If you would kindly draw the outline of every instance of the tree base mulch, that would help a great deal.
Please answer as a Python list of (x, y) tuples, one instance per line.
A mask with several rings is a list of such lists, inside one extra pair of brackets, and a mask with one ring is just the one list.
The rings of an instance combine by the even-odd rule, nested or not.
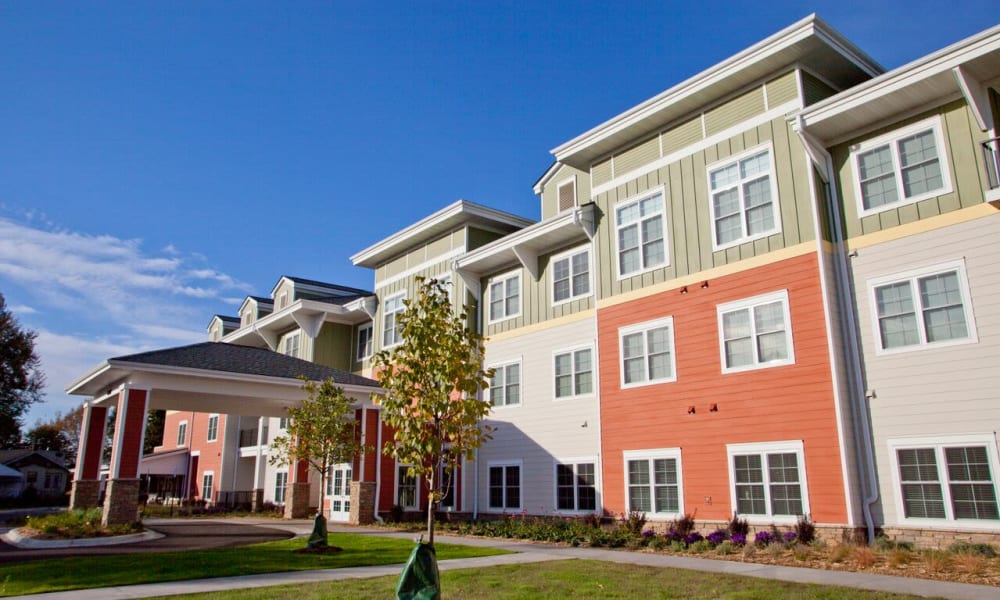
[(317, 547), (315, 548), (305, 547), (294, 550), (293, 552), (299, 554), (334, 554), (343, 551), (342, 547), (333, 546), (326, 546), (324, 547)]

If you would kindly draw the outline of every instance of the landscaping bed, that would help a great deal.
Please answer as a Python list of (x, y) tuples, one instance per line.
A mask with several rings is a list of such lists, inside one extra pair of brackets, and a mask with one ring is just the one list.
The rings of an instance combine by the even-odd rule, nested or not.
[(25, 520), (25, 525), (17, 529), (22, 537), (46, 540), (66, 540), (127, 535), (144, 531), (142, 524), (138, 522), (129, 524), (102, 526), (102, 510), (97, 508), (82, 510), (72, 510), (64, 512), (38, 516), (28, 516)]

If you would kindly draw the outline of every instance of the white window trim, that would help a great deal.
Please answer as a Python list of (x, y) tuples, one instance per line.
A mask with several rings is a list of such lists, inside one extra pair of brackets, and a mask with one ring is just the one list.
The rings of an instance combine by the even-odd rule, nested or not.
[[(792, 325), (790, 314), (790, 304), (787, 290), (783, 290), (717, 305), (717, 328), (720, 356), (720, 365), (722, 374), (742, 372), (795, 364), (795, 358)], [(783, 314), (785, 321), (785, 330), (787, 349), (787, 358), (762, 363), (757, 361), (756, 331), (753, 332), (754, 354), (754, 360), (752, 364), (736, 367), (728, 367), (726, 362), (725, 341), (723, 322), (723, 315), (737, 310), (752, 309), (759, 305), (771, 303), (780, 300), (783, 304)], [(752, 313), (751, 315), (751, 324), (753, 324)]]
[[(866, 141), (851, 147), (850, 157), (856, 206), (859, 218), (867, 217), (932, 198), (948, 194), (953, 191), (950, 172), (940, 115), (919, 122)], [(942, 180), (942, 188), (907, 198), (903, 197), (904, 191), (901, 166), (899, 162), (897, 143), (899, 139), (927, 130), (932, 130), (935, 140)], [(892, 153), (893, 170), (899, 198), (897, 202), (869, 209), (864, 208), (858, 159), (859, 155), (876, 147), (889, 145)]]
[[(867, 282), (874, 345), (877, 355), (887, 355), (934, 349), (979, 342), (964, 258), (870, 279)], [(907, 281), (911, 283), (911, 290), (919, 294), (914, 282), (919, 278), (956, 270), (959, 281), (959, 291), (961, 292), (968, 337), (931, 343), (926, 340), (926, 330), (923, 324), (922, 311), (917, 294), (913, 298), (917, 312), (918, 334), (921, 341), (917, 344), (887, 349), (882, 347), (882, 338), (879, 323), (876, 288), (891, 284)]]
[[(462, 475), (462, 469), (464, 465), (464, 459), (460, 457), (454, 467), (452, 474), (451, 488), (452, 502), (452, 506), (445, 506), (438, 502), (436, 510), (442, 512), (457, 512), (460, 510), (459, 505), (459, 480)], [(447, 475), (445, 472), (445, 465), (442, 463), (437, 466), (436, 473), (439, 482), (443, 482)], [(445, 452), (451, 452), (451, 446), (448, 442), (444, 448)], [(447, 493), (442, 488), (442, 494)]]
[[(596, 456), (559, 459), (553, 460), (553, 506), (556, 513), (568, 515), (583, 515), (599, 513), (603, 510), (601, 488), (600, 465)], [(595, 509), (591, 510), (581, 509), (560, 509), (558, 505), (558, 466), (572, 466), (574, 471), (574, 477), (577, 473), (577, 466), (581, 464), (593, 464), (594, 470)], [(579, 506), (579, 488), (574, 481), (574, 506)]]
[[(521, 316), (522, 312), (525, 290), (524, 285), (524, 280), (521, 276), (521, 269), (516, 269), (489, 278), (486, 285), (488, 298), (485, 307), (487, 318), (487, 323), (490, 325), (498, 323)], [(518, 287), (518, 300), (516, 312), (511, 314), (506, 314), (506, 293), (504, 297), (504, 316), (493, 320), (491, 307), (493, 299), (492, 296), (492, 286), (501, 282), (506, 291), (506, 281), (516, 278), (519, 280)]]
[(496, 363), (490, 364), (486, 369), (501, 369), (514, 364), (519, 365), (519, 402), (516, 404), (506, 404), (506, 393), (507, 383), (506, 372), (504, 376), (505, 404), (497, 406), (493, 404), (492, 391), (492, 386), (488, 386), (486, 392), (486, 399), (489, 403), (492, 410), (516, 409), (524, 405), (524, 371), (522, 357), (518, 356), (517, 358)]
[[(420, 509), (421, 476), (415, 475), (414, 505), (400, 505), (406, 512), (417, 511), (421, 510)], [(407, 463), (397, 463), (394, 472), (393, 505), (398, 505), (399, 498), (400, 479), (399, 472), (401, 468), (409, 468), (411, 465)]]
[[(736, 485), (733, 458), (737, 455), (760, 454), (765, 455), (762, 464), (765, 501), (770, 512), (772, 503), (770, 491), (770, 484), (766, 454), (793, 453), (797, 454), (798, 473), (802, 499), (802, 515), (811, 515), (803, 444), (802, 440), (789, 440), (772, 442), (727, 444), (727, 465), (729, 476), (730, 505), (733, 512), (737, 511)], [(798, 515), (757, 515), (737, 513), (751, 523), (795, 524), (798, 519)]]
[[(555, 201), (556, 214), (560, 214), (575, 209), (579, 204), (579, 197), (578, 190), (576, 186), (576, 176), (574, 175), (559, 182), (556, 187), (556, 203)], [(573, 196), (573, 206), (567, 209), (560, 209), (561, 192), (564, 187), (570, 185), (574, 185)]]
[[(950, 447), (986, 446), (996, 497), (1000, 502), (1000, 461), (994, 433), (989, 433), (973, 433), (958, 435), (944, 435), (931, 437), (891, 438), (887, 441), (889, 451), (896, 511), (896, 519), (898, 523), (932, 529), (953, 529), (957, 527), (974, 530), (993, 531), (1000, 529), (1000, 520), (954, 519), (949, 482), (946, 471), (947, 465), (944, 461), (943, 450)], [(946, 517), (942, 519), (916, 518), (906, 518), (903, 502), (897, 452), (901, 449), (927, 448), (934, 447), (942, 490)]]
[[(275, 474), (274, 484), (272, 490), (272, 496), (273, 500), (276, 505), (282, 506), (286, 503), (288, 495), (289, 480), (289, 472), (282, 470), (277, 470)], [(278, 480), (283, 475), (284, 477), (284, 483), (282, 487), (283, 491), (283, 498), (279, 501), (277, 492), (278, 490)]]
[[(674, 324), (672, 316), (635, 324), (619, 328), (618, 333), (618, 344), (619, 348), (618, 365), (621, 389), (627, 389), (673, 382), (677, 381), (677, 374), (676, 353)], [(641, 382), (625, 383), (624, 346), (623, 338), (627, 335), (659, 328), (665, 326), (669, 328), (669, 335), (671, 366), (671, 376), (657, 379), (647, 379)], [(648, 359), (648, 347), (645, 355)], [(647, 340), (644, 335), (644, 346)], [(648, 372), (648, 361), (646, 365)]]
[[(188, 422), (187, 420), (183, 420), (178, 423), (175, 442), (177, 442), (177, 447), (185, 447), (187, 444)], [(183, 428), (183, 435), (180, 433)]]
[[(559, 402), (594, 397), (598, 383), (597, 374), (596, 355), (593, 344), (583, 344), (576, 346), (561, 348), (552, 352), (552, 398), (554, 402)], [(575, 362), (573, 362), (573, 355), (577, 352), (583, 350), (591, 350), (591, 392), (583, 394), (576, 394), (575, 377), (576, 373), (575, 368)], [(573, 392), (571, 395), (559, 397), (557, 393), (558, 388), (556, 379), (555, 362), (557, 356), (570, 353), (574, 379)]]
[(212, 498), (204, 496), (206, 477), (211, 477), (211, 488), (210, 492), (214, 491), (215, 475), (214, 471), (203, 471), (202, 476), (201, 484), (199, 490), (202, 500), (208, 502), (212, 502)]
[[(627, 510), (632, 510), (629, 504), (629, 490), (628, 465), (629, 461), (645, 460), (650, 461), (660, 459), (676, 459), (677, 472), (678, 504), (678, 511), (674, 513), (649, 511), (646, 516), (656, 519), (670, 520), (678, 518), (685, 514), (684, 492), (684, 474), (681, 455), (681, 448), (663, 448), (659, 449), (623, 451), (623, 471), (624, 497)], [(651, 507), (655, 509), (655, 498), (651, 497)], [(654, 476), (651, 470), (650, 475)]]
[[(507, 461), (500, 460), (487, 462), (486, 478), (486, 501), (487, 511), (519, 511), (523, 509), (525, 496), (524, 479), (524, 471), (523, 460), (511, 460)], [(490, 477), (490, 469), (494, 467), (511, 467), (513, 466), (518, 467), (519, 479), (518, 486), (519, 492), (519, 505), (516, 507), (498, 507), (490, 505), (490, 493), (491, 489), (489, 475)], [(506, 494), (507, 488), (505, 475), (504, 482), (504, 499), (506, 502)]]
[[(551, 257), (549, 264), (553, 266), (550, 268), (549, 285), (550, 296), (552, 300), (551, 304), (553, 307), (562, 305), (574, 301), (593, 296), (594, 292), (594, 266), (592, 249), (590, 245), (585, 245), (574, 248)], [(582, 253), (586, 253), (588, 268), (587, 274), (588, 278), (588, 292), (583, 294), (573, 295), (572, 288), (573, 273), (572, 268), (572, 257)], [(555, 300), (555, 283), (554, 262), (568, 258), (570, 266), (570, 296), (563, 300)]]
[[(286, 356), (289, 356), (295, 358), (301, 358), (301, 330), (296, 330), (283, 335), (281, 343), (281, 348)], [(290, 349), (294, 349), (294, 354), (289, 352)]]
[[(775, 156), (772, 143), (770, 141), (706, 165), (706, 190), (711, 218), (710, 225), (711, 230), (710, 234), (713, 252), (723, 250), (781, 233), (782, 229), (781, 207), (776, 180)], [(769, 183), (774, 211), (775, 224), (772, 229), (752, 235), (748, 235), (723, 244), (718, 243), (715, 224), (716, 220), (715, 204), (712, 198), (711, 173), (760, 152), (766, 149), (769, 154)], [(745, 207), (742, 202), (741, 194), (741, 227), (745, 227)]]
[[(403, 303), (406, 299), (407, 295), (406, 290), (387, 296), (382, 304), (383, 308), (390, 301), (399, 299), (400, 303), (399, 309), (393, 312), (397, 317), (394, 322), (394, 330), (399, 331), (398, 315), (406, 309)], [(381, 317), (381, 323), (379, 343), (380, 348), (384, 350), (392, 348), (402, 343), (402, 337), (400, 333), (400, 341), (385, 345), (386, 319), (387, 313), (383, 310)]]
[[(613, 257), (615, 264), (615, 272), (619, 281), (671, 266), (670, 223), (668, 212), (668, 198), (666, 185), (662, 185), (624, 199), (616, 203), (612, 208), (614, 246), (615, 250)], [(642, 268), (636, 271), (625, 274), (621, 274), (621, 266), (617, 214), (620, 207), (625, 204), (638, 203), (657, 194), (661, 195), (663, 202), (663, 209), (661, 215), (663, 219), (664, 262), (656, 265)]]
[[(206, 425), (206, 442), (216, 442), (218, 439), (218, 433), (219, 425), (220, 421), (219, 414), (213, 413), (209, 415), (207, 424)], [(214, 437), (209, 437), (212, 431), (211, 422), (213, 418), (216, 419), (215, 433)]]
[(280, 293), (278, 300), (278, 310), (285, 309), (288, 305), (288, 295), (287, 291)]
[[(369, 358), (373, 353), (369, 351), (366, 351), (374, 348), (373, 330), (373, 323), (368, 323), (358, 328), (358, 336), (356, 342), (356, 348), (355, 361), (362, 361)], [(368, 331), (370, 349), (361, 346), (361, 332), (366, 330)]]

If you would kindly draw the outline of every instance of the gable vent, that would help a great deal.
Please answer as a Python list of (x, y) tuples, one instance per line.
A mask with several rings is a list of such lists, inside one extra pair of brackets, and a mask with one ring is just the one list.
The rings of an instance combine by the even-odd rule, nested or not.
[(560, 185), (558, 189), (558, 210), (561, 212), (573, 208), (576, 204), (576, 200), (575, 179), (574, 179)]

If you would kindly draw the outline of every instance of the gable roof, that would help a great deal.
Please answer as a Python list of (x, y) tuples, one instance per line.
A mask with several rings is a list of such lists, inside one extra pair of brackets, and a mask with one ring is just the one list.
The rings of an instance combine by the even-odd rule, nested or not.
[(311, 288), (309, 291), (327, 291), (331, 292), (330, 296), (339, 296), (346, 295), (359, 296), (363, 295), (366, 296), (373, 295), (373, 292), (367, 290), (325, 282), (293, 276), (286, 275), (282, 275), (272, 289), (271, 294), (273, 295), (284, 280), (288, 280), (294, 283)]
[(57, 468), (69, 471), (66, 465), (66, 458), (64, 453), (46, 450), (20, 449), (14, 449), (12, 450), (0, 450), (0, 464), (12, 467), (23, 463), (29, 459), (37, 457)]

